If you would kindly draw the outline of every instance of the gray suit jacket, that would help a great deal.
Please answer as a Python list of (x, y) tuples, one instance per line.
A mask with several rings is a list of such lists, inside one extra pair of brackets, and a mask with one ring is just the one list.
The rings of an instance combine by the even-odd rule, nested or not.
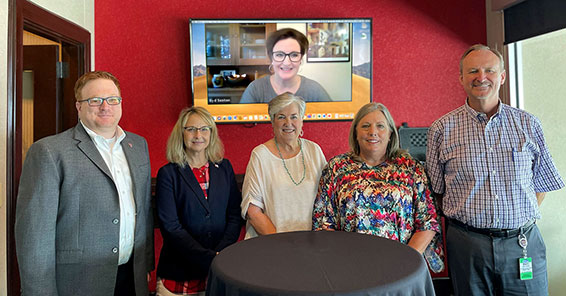
[[(42, 139), (33, 144), (27, 153), (20, 181), (16, 212), (15, 233), (17, 257), (21, 275), (22, 295), (113, 295), (118, 265), (118, 252), (113, 252), (119, 245), (119, 223), (120, 213), (118, 192), (109, 169), (81, 123), (62, 133)], [(133, 260), (136, 295), (148, 295), (147, 273), (154, 268), (153, 225), (150, 201), (151, 172), (147, 144), (144, 138), (128, 132), (121, 143), (130, 168), (136, 209)]]

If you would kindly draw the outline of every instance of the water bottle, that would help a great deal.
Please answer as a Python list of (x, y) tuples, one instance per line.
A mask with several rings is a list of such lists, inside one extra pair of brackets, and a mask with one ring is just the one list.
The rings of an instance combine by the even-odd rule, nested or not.
[(226, 36), (221, 36), (221, 49), (220, 47), (221, 53), (221, 58), (224, 59), (229, 59), (231, 58), (230, 49), (230, 39)]
[(433, 272), (437, 273), (441, 272), (444, 268), (444, 263), (442, 259), (435, 251), (434, 253), (434, 244), (429, 244), (425, 250), (424, 255), (425, 258), (430, 268)]
[(206, 32), (206, 57), (214, 57), (214, 46), (211, 33), (210, 32)]

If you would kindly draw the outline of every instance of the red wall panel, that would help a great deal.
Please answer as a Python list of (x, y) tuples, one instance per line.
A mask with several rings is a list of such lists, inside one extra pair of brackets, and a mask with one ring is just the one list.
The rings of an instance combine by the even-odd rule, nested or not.
[[(119, 1), (97, 0), (95, 4), (95, 64), (97, 70), (106, 70), (115, 74), (121, 81), (123, 100), (123, 116), (120, 124), (126, 130), (140, 134), (149, 141), (153, 176), (166, 163), (165, 154), (166, 141), (181, 109), (191, 104), (189, 37), (188, 18), (320, 18), (373, 17), (373, 101), (382, 102), (390, 109), (397, 123), (408, 122), (409, 126), (428, 126), (438, 117), (462, 104), (465, 96), (458, 81), (458, 63), (460, 56), (467, 47), (475, 43), (486, 43), (486, 34), (484, 1), (410, 0), (296, 1), (267, 1), (257, 0), (237, 1), (171, 0), (162, 2), (156, 1), (123, 0)], [(249, 125), (231, 124), (219, 126), (220, 136), (226, 147), (226, 157), (231, 160), (237, 173), (244, 173), (251, 149), (273, 136), (270, 124)], [(347, 138), (350, 122), (305, 123), (305, 137), (318, 143), (328, 158), (348, 150)]]

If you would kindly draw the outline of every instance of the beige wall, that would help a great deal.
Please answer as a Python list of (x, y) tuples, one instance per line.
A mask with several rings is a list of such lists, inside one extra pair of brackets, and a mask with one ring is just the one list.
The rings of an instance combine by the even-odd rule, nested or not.
[[(553, 158), (563, 178), (566, 178), (566, 131), (564, 127), (566, 123), (566, 85), (563, 81), (566, 77), (566, 29), (520, 42), (522, 46), (524, 109), (536, 115), (542, 122), (546, 140)], [(566, 255), (563, 250), (566, 236), (566, 190), (562, 189), (554, 192), (548, 193), (541, 207), (542, 218), (538, 223), (544, 238), (547, 248), (549, 283), (549, 295), (564, 295), (566, 290)]]
[[(7, 112), (7, 47), (8, 25), (8, 0), (0, 0), (0, 70), (0, 90), (0, 296), (5, 296), (7, 288), (6, 249), (6, 183), (6, 160)], [(94, 0), (35, 0), (34, 3), (88, 30), (91, 34), (91, 64), (94, 69)]]
[[(7, 112), (5, 111), (7, 108), (7, 71), (0, 71), (0, 157), (0, 296), (6, 295), (7, 285), (6, 272), (7, 274), (6, 261), (6, 209), (5, 205), (6, 193), (6, 160), (6, 142)], [(8, 0), (0, 0), (0, 69), (7, 69), (7, 42), (8, 20)]]
[(91, 68), (94, 69), (95, 60), (94, 59), (94, 50), (95, 46), (94, 41), (94, 0), (30, 0), (30, 1), (59, 16), (82, 27), (91, 33)]

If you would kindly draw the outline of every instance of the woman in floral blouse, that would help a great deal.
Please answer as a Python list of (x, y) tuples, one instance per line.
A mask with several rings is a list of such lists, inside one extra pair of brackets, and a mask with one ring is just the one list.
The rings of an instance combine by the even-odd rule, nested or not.
[(439, 272), (444, 268), (441, 258), (440, 235), (436, 236), (435, 243), (431, 242), (440, 229), (434, 204), (430, 194), (429, 183), (422, 165), (399, 147), (399, 137), (392, 117), (384, 105), (377, 103), (369, 103), (362, 107), (357, 113), (351, 126), (349, 140), (351, 151), (332, 158), (323, 170), (313, 210), (313, 230), (338, 230), (370, 234), (395, 240), (408, 245), (421, 253), (425, 253), (432, 271)]

